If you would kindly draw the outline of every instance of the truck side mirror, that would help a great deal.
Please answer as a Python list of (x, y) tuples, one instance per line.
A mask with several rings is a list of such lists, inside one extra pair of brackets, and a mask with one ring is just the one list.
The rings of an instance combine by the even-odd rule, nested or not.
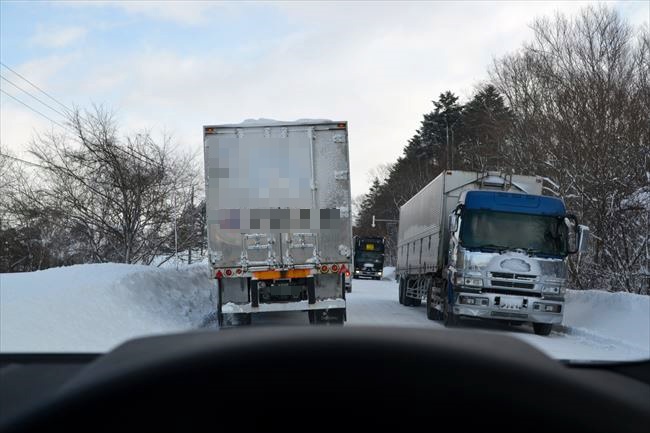
[(578, 246), (578, 251), (582, 253), (586, 252), (588, 246), (590, 231), (589, 227), (584, 225), (579, 225), (578, 228), (579, 235)]
[(565, 218), (565, 222), (568, 228), (568, 253), (573, 254), (578, 253), (580, 249), (580, 240), (579, 225), (578, 220), (576, 216), (571, 214), (567, 214)]
[(452, 232), (456, 231), (457, 227), (457, 218), (455, 213), (451, 213), (449, 216), (449, 222), (448, 227), (449, 225), (449, 231)]

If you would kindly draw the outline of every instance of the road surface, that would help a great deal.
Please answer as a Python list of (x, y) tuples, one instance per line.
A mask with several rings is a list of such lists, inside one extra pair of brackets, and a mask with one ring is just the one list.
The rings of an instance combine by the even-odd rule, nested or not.
[[(465, 320), (459, 328), (475, 332), (500, 332), (522, 339), (556, 359), (579, 360), (626, 360), (648, 358), (648, 352), (635, 347), (625, 345), (613, 340), (587, 335), (580, 335), (560, 327), (548, 336), (535, 335), (530, 324), (516, 327), (488, 321)], [(418, 307), (407, 307), (399, 304), (397, 300), (397, 284), (393, 281), (353, 280), (353, 291), (347, 295), (347, 321), (345, 326), (389, 326), (446, 329), (441, 322), (431, 321), (426, 318), (424, 303)], [(309, 326), (306, 313), (265, 313), (253, 317), (253, 326)]]

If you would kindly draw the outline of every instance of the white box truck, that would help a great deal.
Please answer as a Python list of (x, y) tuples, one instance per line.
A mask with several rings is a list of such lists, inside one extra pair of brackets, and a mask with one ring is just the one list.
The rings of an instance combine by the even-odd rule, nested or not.
[(352, 248), (350, 180), (347, 125), (346, 121), (306, 120), (287, 122), (260, 120), (234, 124), (203, 126), (209, 259), (212, 274), (218, 287), (217, 316), (220, 325), (249, 324), (254, 313), (277, 311), (307, 311), (311, 323), (343, 323), (346, 316), (345, 286), (349, 276)]
[(481, 173), (455, 170), (443, 172), (401, 207), (399, 221), (397, 274), (399, 278), (399, 303), (409, 306), (417, 306), (425, 299), (427, 316), (431, 320), (443, 319), (446, 325), (454, 325), (459, 317), (503, 320), (513, 323), (532, 322), (535, 333), (548, 336), (554, 324), (560, 324), (563, 318), (568, 255), (586, 249), (588, 227), (578, 225), (577, 217), (567, 213), (563, 201), (557, 198), (542, 195), (543, 178), (493, 172)]

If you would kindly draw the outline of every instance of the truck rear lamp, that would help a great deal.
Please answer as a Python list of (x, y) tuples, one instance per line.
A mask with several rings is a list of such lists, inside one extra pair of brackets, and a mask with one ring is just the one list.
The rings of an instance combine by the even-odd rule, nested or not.
[(241, 267), (240, 269), (239, 267), (236, 271), (237, 274), (240, 275), (241, 275), (242, 271)]
[(320, 269), (321, 273), (327, 273), (329, 271), (329, 267), (326, 265), (322, 265)]
[(225, 272), (226, 276), (230, 277), (228, 276), (232, 276), (233, 272), (231, 269), (225, 269), (227, 270)]
[(331, 267), (332, 272), (337, 272), (339, 268), (337, 264), (333, 264)]
[(223, 274), (221, 270), (217, 270), (215, 277), (218, 279), (222, 279), (223, 278)]
[[(345, 274), (346, 277), (349, 277), (351, 275), (350, 271), (346, 271)], [(358, 271), (357, 272), (358, 274)]]

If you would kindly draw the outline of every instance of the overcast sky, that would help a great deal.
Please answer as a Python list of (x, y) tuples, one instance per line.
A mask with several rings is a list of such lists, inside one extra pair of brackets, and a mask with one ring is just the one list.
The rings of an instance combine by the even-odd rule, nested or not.
[[(0, 2), (0, 59), (63, 103), (84, 107), (96, 102), (114, 109), (125, 133), (143, 128), (171, 132), (182, 147), (200, 150), (203, 124), (229, 123), (259, 117), (289, 120), (300, 118), (325, 118), (349, 121), (353, 196), (365, 192), (369, 183), (368, 172), (377, 165), (394, 161), (419, 125), (423, 113), (432, 110), (431, 100), (447, 89), (467, 99), (486, 76), (491, 60), (516, 49), (532, 36), (528, 26), (534, 18), (558, 10), (571, 15), (588, 2), (361, 2), (209, 3), (137, 2), (54, 3)], [(57, 126), (2, 93), (0, 97), (0, 137), (3, 149), (30, 160), (24, 149), (34, 131)], [(648, 25), (650, 11), (648, 1), (609, 2), (633, 25)], [(59, 123), (63, 117), (2, 80), (1, 88)], [(3, 66), (1, 75), (58, 108), (56, 104), (39, 94)]]

